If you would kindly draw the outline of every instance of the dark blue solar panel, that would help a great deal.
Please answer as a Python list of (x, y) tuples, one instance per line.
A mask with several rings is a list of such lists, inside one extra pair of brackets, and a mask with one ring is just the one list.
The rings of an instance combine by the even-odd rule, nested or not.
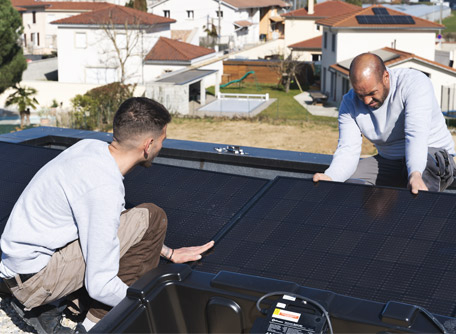
[(456, 291), (452, 288), (456, 275), (456, 220), (451, 217), (456, 208), (456, 198), (455, 194), (422, 192), (417, 196), (412, 196), (408, 190), (372, 187), (339, 183), (320, 182), (317, 186), (310, 180), (278, 178), (263, 196), (216, 246), (212, 254), (203, 259), (197, 270), (215, 272), (223, 269), (248, 274), (257, 275), (296, 282), (301, 285), (324, 289), (351, 296), (384, 302), (391, 300), (420, 305), (436, 313), (451, 316), (456, 315)]
[(373, 11), (375, 15), (389, 15), (389, 14), (386, 8), (372, 8)]
[(415, 24), (414, 18), (408, 15), (384, 15), (378, 14), (376, 15), (357, 15), (356, 18), (358, 23), (361, 24), (377, 24), (381, 25), (386, 24)]
[(172, 247), (201, 244), (210, 240), (268, 181), (262, 179), (177, 167), (155, 164), (148, 168), (138, 167), (125, 177), (126, 200), (129, 207), (138, 205), (147, 202), (151, 202), (163, 208), (167, 213), (169, 222), (166, 243)]

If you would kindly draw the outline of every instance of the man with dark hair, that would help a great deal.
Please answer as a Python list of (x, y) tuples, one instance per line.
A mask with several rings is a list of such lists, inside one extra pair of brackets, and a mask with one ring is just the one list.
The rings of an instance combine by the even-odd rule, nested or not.
[(123, 183), (124, 175), (137, 165), (149, 166), (158, 154), (166, 137), (167, 124), (172, 120), (169, 113), (161, 104), (146, 98), (130, 98), (122, 104), (114, 117), (113, 140), (111, 144), (96, 140), (83, 140), (70, 147), (40, 169), (20, 196), (12, 211), (1, 238), (2, 260), (0, 264), (0, 275), (14, 296), (12, 305), (26, 323), (34, 327), (39, 334), (54, 333), (74, 333), (72, 329), (62, 326), (60, 322), (65, 305), (61, 300), (84, 286), (92, 300), (85, 321), (77, 325), (76, 332), (82, 333), (89, 329), (125, 297), (127, 288), (145, 273), (158, 265), (160, 255), (172, 262), (180, 263), (201, 259), (201, 254), (213, 246), (213, 241), (201, 246), (171, 249), (163, 244), (167, 226), (167, 218), (165, 212), (154, 204), (143, 204), (125, 211), (125, 191)]
[[(356, 182), (388, 186), (409, 187), (415, 195), (421, 190), (443, 191), (453, 182), (454, 160), (454, 143), (436, 99), (431, 81), (422, 72), (411, 69), (393, 69), (386, 68), (381, 58), (375, 54), (365, 53), (354, 58), (350, 66), (350, 80), (353, 88), (344, 97), (339, 110), (339, 143), (330, 166), (324, 173), (316, 173), (312, 179), (316, 182), (322, 180)], [(377, 147), (378, 155), (359, 160), (363, 135)]]

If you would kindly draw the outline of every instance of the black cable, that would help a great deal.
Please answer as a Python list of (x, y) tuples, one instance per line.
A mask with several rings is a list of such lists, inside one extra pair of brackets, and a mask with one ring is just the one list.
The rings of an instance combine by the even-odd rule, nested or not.
[(329, 314), (323, 306), (319, 303), (318, 302), (298, 294), (293, 293), (284, 291), (276, 291), (274, 292), (268, 293), (264, 295), (257, 300), (256, 306), (259, 311), (260, 312), (264, 314), (264, 313), (260, 306), (260, 303), (265, 299), (275, 295), (286, 295), (301, 299), (302, 300), (307, 303), (311, 304), (318, 307), (323, 314), (327, 320), (328, 325), (330, 333), (331, 334), (333, 334), (333, 330)]
[(416, 305), (414, 305), (414, 306), (429, 318), (442, 332), (443, 334), (447, 334), (449, 333), (440, 321), (431, 313), (426, 309), (420, 306)]

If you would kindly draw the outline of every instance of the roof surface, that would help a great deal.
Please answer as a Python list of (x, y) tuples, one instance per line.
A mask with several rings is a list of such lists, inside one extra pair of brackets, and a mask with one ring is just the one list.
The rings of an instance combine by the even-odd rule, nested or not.
[(239, 21), (235, 21), (234, 24), (240, 27), (247, 27), (252, 25), (253, 24), (249, 21), (245, 20), (241, 20)]
[(103, 8), (104, 7), (111, 6), (113, 5), (107, 2), (79, 2), (59, 1), (57, 2), (48, 2), (49, 8), (48, 6), (47, 10), (95, 10)]
[(177, 85), (183, 85), (192, 83), (197, 81), (217, 71), (218, 70), (208, 70), (193, 69), (189, 70), (186, 70), (182, 72), (170, 75), (165, 78), (156, 81), (161, 83), (165, 82), (170, 83)]
[(314, 14), (308, 14), (307, 9), (305, 8), (301, 8), (281, 15), (287, 18), (323, 18), (330, 17), (347, 13), (360, 10), (361, 7), (337, 0), (332, 0), (321, 3), (314, 5)]
[(224, 0), (222, 1), (236, 8), (259, 8), (276, 6), (283, 7), (290, 7), (291, 5), (283, 1), (279, 0)]
[[(456, 74), (456, 70), (451, 67), (442, 64), (416, 55), (415, 54), (387, 47), (377, 50), (372, 51), (372, 53), (379, 55), (383, 60), (386, 66), (391, 67), (396, 64), (411, 60), (417, 60), (440, 68), (453, 73)], [(339, 63), (331, 65), (330, 67), (341, 73), (342, 73), (348, 76), (349, 72), (349, 65), (351, 62), (352, 58)]]
[(175, 40), (163, 37), (160, 38), (145, 58), (145, 60), (166, 61), (188, 61), (210, 54), (215, 52), (214, 50)]
[(16, 8), (23, 7), (21, 8), (32, 7), (42, 7), (49, 6), (49, 3), (39, 1), (31, 0), (11, 0), (12, 6)]
[(353, 12), (347, 13), (341, 15), (330, 17), (316, 21), (316, 23), (324, 26), (346, 28), (374, 28), (378, 29), (385, 28), (405, 28), (407, 29), (412, 28), (423, 29), (421, 28), (434, 29), (441, 29), (445, 26), (436, 23), (413, 16), (415, 23), (413, 24), (359, 24), (355, 16), (362, 15), (375, 15), (372, 8), (385, 8), (389, 15), (408, 16), (408, 15), (401, 12), (390, 9), (380, 5), (375, 5), (370, 7)]
[(289, 48), (300, 49), (310, 49), (314, 50), (316, 49), (321, 50), (322, 46), (322, 37), (320, 34), (320, 36), (296, 43), (288, 46)]
[(58, 20), (51, 23), (56, 24), (85, 24), (89, 25), (110, 24), (115, 24), (122, 25), (126, 24), (131, 25), (151, 25), (167, 23), (175, 23), (174, 19), (167, 18), (144, 12), (134, 9), (122, 6), (112, 5), (91, 12), (73, 16), (68, 18)]

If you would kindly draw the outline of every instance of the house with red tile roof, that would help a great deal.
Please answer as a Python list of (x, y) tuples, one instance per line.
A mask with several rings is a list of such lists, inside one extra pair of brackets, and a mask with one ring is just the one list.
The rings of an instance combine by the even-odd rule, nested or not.
[(285, 45), (292, 50), (294, 59), (305, 61), (317, 61), (321, 59), (321, 42), (322, 30), (320, 26), (315, 23), (317, 20), (352, 12), (360, 10), (362, 8), (343, 1), (337, 0), (330, 0), (314, 5), (314, 0), (309, 0), (307, 8), (301, 8), (281, 15), (285, 20)]
[[(157, 2), (152, 0), (148, 4), (148, 11), (154, 14), (175, 19), (176, 23), (172, 25), (172, 30), (196, 30), (195, 38), (191, 43), (207, 46), (216, 43), (220, 43), (231, 49), (241, 49), (248, 44), (256, 44), (260, 42), (260, 38), (264, 40), (275, 39), (283, 37), (283, 19), (280, 15), (291, 5), (282, 0), (200, 0), (196, 1), (180, 0), (165, 0)], [(213, 31), (219, 39), (208, 37), (208, 31)]]
[(435, 44), (436, 32), (444, 27), (440, 24), (409, 15), (379, 5), (375, 5), (357, 11), (317, 20), (316, 24), (320, 25), (323, 31), (321, 71), (321, 90), (328, 95), (328, 100), (335, 103), (339, 103), (344, 95), (349, 89), (349, 81), (338, 72), (334, 70), (331, 66), (347, 59), (352, 58), (361, 53), (388, 47), (411, 53), (433, 62), (435, 58)]
[(211, 86), (215, 86), (217, 93), (223, 71), (223, 65), (222, 58), (218, 56), (215, 50), (163, 37), (161, 37), (146, 56), (144, 70), (149, 82), (146, 85), (146, 96), (162, 102), (171, 112), (182, 114), (187, 114), (191, 113), (189, 102), (193, 101), (192, 105), (206, 105), (206, 89)]
[[(369, 51), (380, 56), (388, 68), (410, 68), (415, 69), (424, 73), (429, 77), (433, 85), (435, 95), (443, 111), (456, 110), (456, 93), (455, 89), (456, 81), (456, 69), (422, 57), (412, 53), (403, 51), (389, 47), (384, 47), (380, 49)], [(335, 73), (337, 78), (342, 78), (349, 84), (349, 67), (354, 57), (343, 60), (330, 66), (330, 71)], [(342, 86), (342, 79), (339, 79), (338, 86)]]
[[(160, 37), (148, 54), (144, 57), (145, 65), (145, 75), (150, 81), (160, 77), (163, 75), (183, 69), (214, 58), (217, 54), (215, 50), (168, 38), (164, 37)], [(224, 69), (221, 61), (217, 69)], [(214, 70), (214, 64), (210, 67)]]
[(86, 2), (54, 1), (50, 2), (33, 0), (12, 0), (12, 4), (21, 14), (23, 22), (24, 30), (22, 41), (23, 48), (26, 54), (49, 54), (54, 51), (57, 51), (57, 27), (50, 24), (50, 22), (97, 9), (112, 5), (110, 3), (104, 2)]
[(58, 27), (58, 72), (59, 82), (105, 84), (117, 81), (128, 83), (144, 83), (147, 79), (144, 74), (144, 59), (160, 37), (170, 37), (170, 26), (175, 20), (147, 13), (123, 6), (111, 5), (96, 10), (52, 22)]
[(48, 53), (46, 49), (46, 24), (45, 9), (50, 5), (45, 2), (30, 0), (11, 0), (13, 7), (21, 14), (24, 30), (21, 42), (24, 50), (24, 54), (39, 54)]

